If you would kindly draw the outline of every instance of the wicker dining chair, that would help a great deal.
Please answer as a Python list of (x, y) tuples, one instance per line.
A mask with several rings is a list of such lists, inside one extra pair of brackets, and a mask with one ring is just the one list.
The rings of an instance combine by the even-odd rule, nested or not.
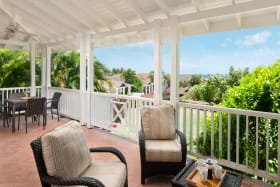
[(9, 126), (9, 120), (11, 116), (11, 114), (9, 114), (8, 109), (8, 105), (6, 104), (0, 104), (2, 118), (3, 120), (3, 127), (6, 127), (6, 123), (8, 128)]
[[(25, 112), (26, 130), (26, 134), (27, 132), (27, 119), (28, 117), (32, 117), (32, 121), (33, 120), (35, 116), (35, 120), (36, 119), (39, 126), (40, 122), (40, 117), (42, 114), (43, 118), (43, 129), (45, 129), (46, 123), (46, 98), (44, 97), (40, 97), (42, 98), (31, 98), (27, 100), (26, 108)], [(18, 128), (19, 130), (19, 125)]]
[[(58, 92), (55, 92), (53, 95), (52, 99), (49, 99), (47, 100), (47, 109), (50, 109), (52, 117), (53, 120), (53, 114), (56, 114), (58, 118), (58, 122), (60, 117), (59, 108), (59, 103), (62, 93)], [(49, 105), (50, 103), (50, 106), (48, 106)]]
[(168, 174), (175, 175), (185, 166), (186, 162), (186, 139), (184, 134), (175, 127), (175, 112), (174, 108), (170, 105), (163, 105), (159, 106), (147, 106), (141, 107), (141, 129), (139, 132), (139, 146), (140, 150), (141, 172), (141, 184), (145, 184), (145, 178), (161, 174)]
[[(21, 113), (25, 112), (26, 106), (24, 105), (18, 105), (20, 106), (16, 106), (15, 111), (18, 115), (17, 114), (18, 118), (18, 126), (20, 123), (20, 119)], [(8, 98), (17, 98), (26, 97), (26, 94), (23, 92), (20, 92), (16, 93), (12, 93), (8, 95)], [(8, 105), (8, 113), (11, 113), (12, 107), (11, 109)]]

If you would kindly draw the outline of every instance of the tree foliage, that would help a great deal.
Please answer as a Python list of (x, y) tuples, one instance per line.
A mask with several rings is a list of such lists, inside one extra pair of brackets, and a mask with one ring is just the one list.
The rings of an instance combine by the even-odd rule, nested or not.
[(124, 78), (125, 83), (128, 83), (133, 85), (131, 91), (134, 92), (142, 92), (143, 83), (142, 82), (136, 75), (136, 72), (133, 70), (129, 68), (129, 69), (123, 71), (121, 76), (122, 76), (123, 80)]
[[(227, 141), (223, 141), (222, 153), (218, 151), (219, 128), (218, 126), (220, 117), (222, 117), (222, 137), (226, 137), (229, 130), (231, 133), (231, 144), (230, 146), (234, 148), (236, 145), (236, 124), (237, 116), (239, 119), (239, 150), (232, 149), (230, 161), (236, 161), (236, 151), (239, 151), (239, 159), (240, 163), (245, 164), (245, 155), (248, 154), (248, 159), (249, 167), (254, 168), (256, 167), (255, 154), (256, 156), (256, 146), (257, 138), (256, 133), (258, 130), (258, 168), (261, 169), (266, 170), (266, 155), (267, 151), (266, 146), (268, 142), (269, 148), (269, 158), (268, 170), (272, 173), (276, 173), (278, 168), (277, 152), (278, 140), (278, 121), (272, 119), (249, 117), (248, 122), (249, 127), (248, 130), (248, 139), (246, 139), (246, 116), (242, 115), (236, 116), (231, 114), (231, 129), (228, 128), (228, 114), (223, 112), (222, 116), (216, 115), (214, 117), (214, 132), (215, 148), (214, 152), (217, 157), (227, 159)], [(280, 111), (280, 61), (277, 61), (276, 63), (268, 67), (257, 67), (251, 74), (245, 73), (246, 75), (241, 78), (239, 86), (230, 87), (226, 92), (220, 105), (224, 107), (233, 108), (244, 109), (256, 111), (272, 112), (279, 113)], [(203, 134), (200, 135), (199, 142), (199, 149), (203, 154), (210, 155), (211, 126), (211, 122), (208, 118), (207, 127), (207, 137), (205, 143), (203, 140)], [(269, 137), (267, 137), (267, 133), (269, 133)]]
[[(30, 75), (30, 64), (29, 53), (23, 50), (18, 50), (0, 49), (0, 76), (1, 74), (0, 81), (0, 87), (4, 87), (6, 88), (11, 87), (15, 87), (30, 86), (31, 82)], [(40, 84), (40, 78), (41, 64), (36, 59), (36, 73), (35, 71), (36, 76), (35, 78), (36, 84)]]

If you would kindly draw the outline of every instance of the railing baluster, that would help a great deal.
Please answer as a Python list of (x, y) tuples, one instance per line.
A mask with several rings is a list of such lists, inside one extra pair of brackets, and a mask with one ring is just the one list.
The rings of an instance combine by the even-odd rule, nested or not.
[(239, 164), (239, 132), (240, 118), (239, 114), (237, 114), (236, 117), (236, 163)]
[(256, 168), (254, 169), (258, 170), (258, 128), (259, 124), (258, 120), (259, 120), (258, 116), (256, 116)]
[(266, 135), (266, 173), (270, 172), (269, 171), (268, 165), (269, 161), (268, 163), (269, 159), (269, 131), (270, 127), (269, 129), (270, 123), (270, 119), (266, 119), (266, 125), (265, 123), (266, 127), (266, 132), (267, 130)]
[(190, 112), (190, 149), (191, 153), (193, 150), (193, 141), (192, 143), (193, 139), (193, 110), (191, 107)]
[(227, 160), (231, 161), (231, 157), (230, 146), (231, 148), (230, 143), (231, 145), (231, 139), (230, 141), (231, 137), (231, 115), (232, 114), (228, 113), (228, 132), (227, 147)]
[(205, 144), (206, 143), (207, 131), (207, 112), (208, 111), (204, 110), (204, 132), (203, 143)]
[(222, 155), (222, 112), (219, 112), (219, 159)]
[(280, 173), (280, 120), (278, 117), (278, 150), (277, 148), (278, 156), (278, 172), (277, 173), (279, 177)]
[(199, 143), (199, 139), (200, 125), (200, 111), (201, 110), (197, 109), (197, 127), (196, 142), (196, 152), (198, 152)]
[[(186, 127), (187, 123), (186, 118), (186, 109), (187, 108), (183, 107), (183, 123), (182, 121), (183, 128), (183, 132), (186, 136)], [(179, 117), (179, 119), (180, 119), (180, 118)]]
[[(246, 130), (245, 134), (246, 138), (246, 146), (248, 146), (249, 145), (248, 140), (248, 131), (249, 127), (248, 129), (249, 118), (247, 114), (246, 117)], [(248, 149), (250, 148), (247, 148), (246, 153), (246, 167), (248, 167)]]
[(211, 157), (214, 157), (214, 111), (211, 111)]

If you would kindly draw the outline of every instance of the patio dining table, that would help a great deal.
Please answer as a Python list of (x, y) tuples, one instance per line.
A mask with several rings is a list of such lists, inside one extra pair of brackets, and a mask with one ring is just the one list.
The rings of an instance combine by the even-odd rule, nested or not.
[(16, 107), (19, 106), (26, 105), (27, 101), (28, 98), (31, 98), (29, 97), (18, 97), (16, 98), (9, 98), (5, 99), (5, 103), (7, 103), (10, 108), (11, 106), (12, 110), (12, 131), (14, 134), (15, 130), (15, 117)]

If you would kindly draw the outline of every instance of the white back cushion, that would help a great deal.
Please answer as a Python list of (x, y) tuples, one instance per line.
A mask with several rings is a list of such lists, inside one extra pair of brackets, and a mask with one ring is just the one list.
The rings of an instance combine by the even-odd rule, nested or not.
[(145, 106), (141, 108), (141, 116), (142, 126), (144, 133), (145, 139), (150, 140), (168, 140), (175, 139), (175, 125), (174, 108), (170, 105), (161, 105), (159, 106)]
[(75, 121), (71, 121), (49, 132), (41, 137), (42, 148), (43, 156), (48, 174), (51, 176), (57, 176), (64, 177), (66, 176), (71, 177), (75, 177), (81, 175), (90, 165), (92, 161), (88, 147), (84, 136), (83, 131), (79, 123)]

